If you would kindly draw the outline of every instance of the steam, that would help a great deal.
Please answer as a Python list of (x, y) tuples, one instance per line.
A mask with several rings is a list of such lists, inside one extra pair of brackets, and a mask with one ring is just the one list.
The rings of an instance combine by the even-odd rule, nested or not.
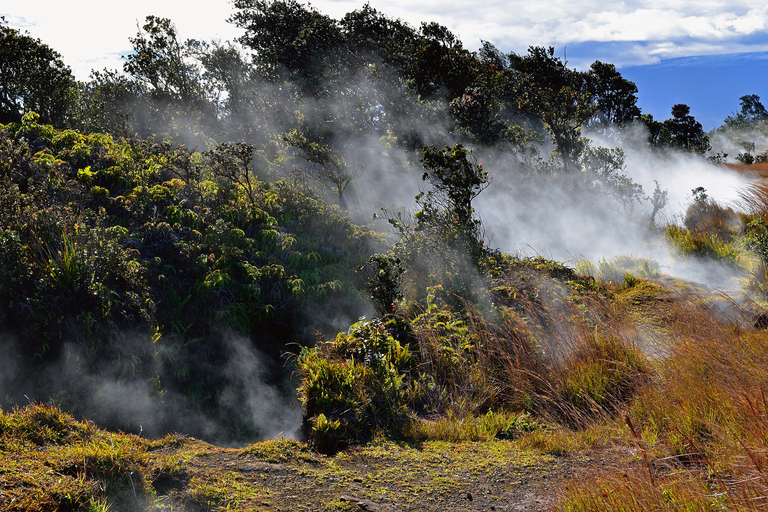
[[(624, 174), (643, 187), (645, 198), (629, 212), (607, 194), (586, 193), (573, 188), (568, 181), (533, 175), (518, 167), (519, 155), (499, 148), (476, 147), (473, 154), (492, 175), (492, 185), (475, 199), (475, 207), (482, 220), (490, 246), (511, 254), (543, 256), (575, 265), (581, 259), (598, 262), (621, 256), (631, 256), (656, 261), (662, 273), (697, 282), (707, 288), (738, 291), (745, 273), (729, 264), (678, 256), (668, 245), (660, 231), (650, 227), (650, 197), (656, 185), (668, 192), (668, 205), (655, 216), (659, 225), (673, 224), (682, 225), (686, 211), (694, 201), (692, 190), (703, 186), (710, 199), (725, 207), (736, 206), (740, 192), (748, 183), (748, 178), (728, 168), (716, 165), (703, 157), (669, 150), (661, 152), (648, 146), (646, 128), (639, 123), (623, 129), (619, 140), (602, 138), (597, 134), (587, 134), (592, 146), (621, 147), (626, 155)], [(366, 173), (352, 185), (348, 199), (362, 222), (381, 207), (393, 211), (412, 209), (414, 196), (423, 185), (417, 155), (399, 154), (372, 137), (366, 144)], [(539, 152), (544, 156), (549, 148), (542, 145)], [(350, 158), (362, 158), (358, 150)]]
[[(266, 158), (253, 163), (260, 177), (286, 175), (302, 166), (301, 158), (286, 159), (286, 168), (270, 167), (276, 153), (283, 150), (272, 136), (299, 124), (322, 126), (334, 115), (338, 134), (332, 141), (333, 149), (353, 165), (361, 165), (366, 171), (343, 193), (351, 220), (385, 232), (386, 224), (372, 224), (372, 216), (384, 208), (391, 212), (414, 209), (414, 197), (424, 186), (418, 151), (403, 151), (393, 138), (407, 132), (417, 143), (444, 146), (458, 141), (451, 128), (447, 105), (434, 102), (420, 111), (407, 91), (379, 91), (375, 84), (361, 76), (349, 78), (345, 93), (320, 102), (313, 98), (299, 98), (286, 88), (266, 84), (250, 85), (251, 110), (238, 112), (240, 127), (227, 137), (252, 143)], [(732, 266), (674, 256), (660, 232), (651, 228), (647, 201), (628, 211), (608, 195), (576, 189), (568, 179), (534, 174), (520, 166), (520, 156), (507, 147), (475, 148), (473, 155), (492, 175), (492, 184), (475, 201), (475, 209), (482, 220), (490, 247), (512, 254), (543, 256), (575, 265), (581, 259), (597, 262), (624, 255), (655, 260), (663, 272), (704, 284), (707, 288), (735, 290), (742, 273)], [(7, 363), (0, 374), (4, 403), (22, 403), (26, 400), (52, 400), (101, 424), (153, 436), (176, 430), (219, 443), (232, 443), (226, 425), (199, 409), (196, 401), (180, 390), (163, 390), (162, 376), (185, 370), (174, 367), (175, 349), (156, 355), (157, 347), (145, 335), (126, 333), (118, 344), (122, 351), (108, 368), (90, 368), (87, 348), (73, 340), (57, 363), (49, 364), (35, 377), (15, 359), (10, 338), (0, 339), (0, 354)], [(259, 433), (258, 438), (296, 437), (302, 416), (293, 381), (274, 382), (274, 360), (258, 351), (252, 340), (236, 333), (224, 333), (225, 354), (215, 371), (222, 383), (215, 399), (220, 408), (216, 417), (240, 417), (236, 430)], [(618, 140), (587, 133), (594, 146), (621, 147), (627, 156), (625, 173), (650, 196), (656, 184), (668, 192), (668, 206), (657, 216), (658, 221), (681, 224), (695, 189), (702, 186), (713, 200), (724, 205), (734, 204), (747, 182), (744, 177), (694, 156), (671, 152), (660, 153), (648, 147), (645, 127), (636, 124), (623, 130)], [(343, 298), (330, 298), (322, 304), (308, 306), (301, 324), (305, 340), (318, 332), (328, 336), (344, 330), (360, 316), (373, 313)], [(168, 130), (189, 147), (204, 150), (215, 144), (195, 120), (182, 114)], [(401, 102), (395, 135), (377, 127), (384, 110), (369, 107), (386, 101)], [(735, 156), (744, 149), (718, 136), (712, 142), (719, 150)], [(751, 133), (758, 153), (768, 148), (768, 140)], [(371, 129), (359, 130), (354, 124), (367, 114)], [(138, 124), (152, 124), (146, 113), (133, 112)], [(186, 380), (191, 389), (201, 384), (192, 370)], [(551, 149), (545, 144), (538, 149), (545, 157)], [(135, 367), (151, 360), (151, 368)], [(359, 105), (365, 104), (374, 114), (367, 113)], [(151, 126), (162, 134), (164, 127)], [(477, 285), (482, 280), (470, 275)]]
[[(10, 337), (0, 338), (0, 354), (6, 362), (0, 375), (4, 406), (26, 403), (32, 401), (53, 401), (66, 410), (95, 422), (101, 427), (117, 429), (150, 437), (158, 437), (169, 432), (180, 432), (220, 444), (232, 444), (243, 438), (233, 431), (232, 418), (243, 418), (236, 427), (247, 432), (257, 432), (257, 438), (297, 438), (301, 419), (301, 409), (296, 400), (294, 382), (269, 383), (269, 359), (258, 352), (247, 337), (229, 332), (225, 337), (226, 356), (220, 372), (226, 382), (218, 398), (220, 411), (218, 420), (198, 409), (191, 397), (176, 390), (161, 390), (161, 379), (171, 371), (162, 359), (155, 359), (151, 371), (139, 374), (139, 358), (135, 357), (94, 368), (88, 364), (88, 349), (74, 341), (65, 345), (63, 355), (57, 362), (48, 364), (36, 375), (27, 369), (13, 356), (14, 346)], [(155, 347), (150, 339), (137, 334), (124, 336), (122, 349), (125, 354), (140, 354)], [(190, 387), (200, 386), (199, 376), (190, 373), (187, 383)], [(147, 380), (146, 373), (156, 375)]]
[(267, 366), (267, 359), (255, 349), (249, 339), (230, 332), (225, 342), (229, 352), (228, 360), (223, 369), (224, 373), (229, 376), (230, 384), (222, 393), (221, 402), (223, 406), (239, 412), (245, 410), (253, 425), (261, 432), (263, 438), (271, 439), (279, 437), (286, 438), (293, 438), (297, 436), (302, 416), (301, 409), (295, 397), (285, 393), (280, 393), (276, 387), (266, 382)]

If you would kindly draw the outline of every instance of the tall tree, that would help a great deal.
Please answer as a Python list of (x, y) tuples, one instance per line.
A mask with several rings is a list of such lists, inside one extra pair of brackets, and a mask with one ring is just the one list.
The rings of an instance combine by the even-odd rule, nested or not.
[(276, 79), (289, 79), (300, 87), (305, 93), (317, 96), (324, 94), (323, 82), (329, 78), (329, 72), (337, 67), (344, 56), (344, 42), (340, 27), (335, 20), (293, 0), (234, 0), (234, 7), (239, 10), (229, 20), (246, 32), (240, 39), (240, 43), (254, 51), (254, 61), (269, 78)]
[(90, 133), (101, 132), (110, 133), (116, 136), (130, 138), (137, 134), (147, 134), (143, 116), (135, 116), (135, 112), (146, 112), (148, 108), (146, 86), (114, 70), (93, 71), (90, 80), (80, 84), (71, 122), (78, 129)]
[(449, 101), (463, 93), (474, 81), (473, 67), (477, 62), (475, 55), (464, 48), (460, 40), (445, 27), (436, 23), (422, 23), (406, 70), (406, 77), (411, 80), (417, 93), (423, 97), (441, 97)]
[(362, 176), (366, 167), (361, 163), (348, 163), (344, 157), (336, 151), (327, 143), (321, 140), (311, 140), (304, 134), (294, 130), (284, 135), (284, 140), (288, 145), (301, 151), (304, 159), (309, 163), (308, 174), (335, 193), (340, 207), (347, 208), (343, 195), (352, 181)]
[(509, 55), (511, 76), (511, 92), (521, 110), (543, 122), (563, 162), (563, 167), (566, 172), (577, 168), (577, 159), (587, 145), (581, 134), (581, 127), (594, 113), (596, 109), (589, 91), (585, 74), (566, 67), (566, 62), (554, 56), (554, 48), (530, 47), (527, 55)]
[(690, 107), (685, 104), (677, 104), (672, 107), (671, 113), (673, 117), (664, 121), (664, 124), (668, 131), (669, 135), (669, 143), (671, 147), (694, 153), (703, 154), (711, 149), (709, 138), (703, 129), (701, 123), (697, 122), (694, 117), (690, 114)]
[(586, 77), (587, 87), (591, 94), (591, 98), (595, 111), (594, 115), (587, 123), (590, 128), (606, 133), (614, 126), (621, 127), (639, 118), (641, 112), (637, 104), (637, 86), (632, 82), (623, 78), (614, 65), (596, 61), (590, 67)]
[(348, 13), (341, 19), (340, 24), (346, 43), (347, 49), (351, 56), (353, 66), (357, 68), (373, 64), (382, 64), (400, 72), (405, 69), (411, 57), (411, 52), (415, 47), (417, 33), (414, 28), (398, 19), (391, 19), (367, 4), (360, 9)]
[(176, 27), (169, 19), (147, 16), (145, 23), (140, 29), (136, 37), (130, 38), (134, 51), (127, 56), (123, 67), (125, 72), (151, 87), (152, 93), (161, 98), (177, 99), (185, 103), (197, 103), (204, 97), (198, 69), (191, 61), (191, 43), (184, 44), (178, 39)]
[(216, 137), (219, 129), (215, 106), (208, 100), (197, 58), (202, 43), (193, 40), (182, 42), (178, 39), (176, 27), (170, 19), (148, 16), (136, 36), (129, 39), (133, 46), (133, 52), (126, 56), (123, 70), (147, 91), (146, 110), (140, 115), (149, 119), (141, 136), (160, 135), (180, 139), (179, 142), (208, 145), (211, 137)]
[(25, 112), (34, 111), (38, 113), (42, 122), (61, 126), (65, 124), (73, 100), (76, 83), (69, 67), (64, 64), (59, 53), (44, 44), (39, 40), (8, 26), (4, 18), (0, 18), (0, 123), (19, 122)]
[(729, 127), (741, 127), (757, 123), (763, 121), (768, 121), (768, 112), (761, 102), (759, 95), (751, 94), (740, 97), (740, 102), (741, 108), (739, 113), (734, 115), (729, 116), (724, 120), (724, 124)]
[(481, 221), (477, 217), (471, 201), (491, 183), (488, 172), (483, 169), (483, 165), (471, 158), (471, 152), (461, 144), (457, 144), (452, 148), (437, 149), (433, 146), (424, 146), (421, 162), (425, 169), (422, 179), (432, 185), (432, 190), (419, 194), (416, 198), (422, 209), (416, 213), (417, 227), (431, 229), (448, 227), (450, 232), (458, 236), (458, 241), (468, 249), (470, 254), (476, 259), (482, 253)]

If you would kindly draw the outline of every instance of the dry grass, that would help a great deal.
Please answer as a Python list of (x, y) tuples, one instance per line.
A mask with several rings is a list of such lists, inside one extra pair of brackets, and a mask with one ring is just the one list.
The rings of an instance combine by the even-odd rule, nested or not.
[(727, 163), (723, 165), (727, 168), (749, 177), (757, 177), (764, 178), (768, 177), (768, 162), (762, 162), (760, 163), (747, 164), (741, 163)]
[(637, 452), (639, 468), (621, 475), (604, 475), (589, 486), (571, 486), (566, 492), (560, 510), (753, 510), (768, 507), (768, 402), (765, 395), (768, 379), (768, 333), (756, 330), (733, 317), (726, 318), (716, 308), (700, 301), (681, 301), (670, 305), (668, 356), (657, 361), (653, 382), (643, 388), (629, 410), (624, 442)]
[(457, 417), (481, 414), (490, 409), (531, 412), (549, 421), (576, 427), (587, 426), (597, 419), (620, 408), (647, 378), (650, 370), (645, 356), (636, 344), (638, 326), (632, 316), (602, 293), (575, 295), (570, 287), (549, 278), (541, 278), (536, 284), (536, 297), (519, 300), (499, 300), (493, 315), (482, 314), (468, 307), (466, 321), (456, 314), (441, 310), (413, 323), (419, 351), (419, 372), (434, 377), (425, 398), (436, 414), (449, 411)]
[(739, 193), (739, 200), (738, 205), (740, 209), (751, 216), (765, 218), (768, 214), (768, 183), (762, 181), (752, 183)]

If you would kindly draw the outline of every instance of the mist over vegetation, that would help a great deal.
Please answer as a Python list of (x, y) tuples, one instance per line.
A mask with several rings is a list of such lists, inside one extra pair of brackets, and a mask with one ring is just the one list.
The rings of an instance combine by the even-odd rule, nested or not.
[[(629, 331), (589, 334), (598, 318), (608, 317), (607, 289), (666, 273), (747, 295), (752, 308), (765, 303), (768, 213), (755, 173), (768, 163), (768, 114), (755, 94), (741, 98), (742, 109), (707, 134), (684, 103), (672, 106), (668, 120), (657, 120), (637, 108), (637, 88), (610, 64), (597, 61), (586, 71), (574, 70), (550, 48), (530, 47), (525, 54), (505, 54), (486, 41), (478, 52), (466, 50), (457, 36), (435, 22), (414, 27), (365, 5), (337, 21), (295, 1), (236, 0), (232, 22), (244, 32), (237, 41), (180, 41), (172, 20), (148, 16), (134, 36), (122, 70), (95, 70), (88, 82), (76, 82), (56, 51), (5, 23), (0, 24), (0, 346), (6, 364), (0, 371), (3, 407), (46, 400), (107, 427), (156, 435), (174, 430), (227, 444), (277, 436), (307, 436), (327, 451), (368, 439), (376, 432), (401, 432), (413, 417), (508, 410), (534, 412), (578, 426), (591, 417), (587, 405), (613, 412), (637, 390), (650, 372), (640, 351), (624, 346)], [(622, 371), (609, 371), (610, 390), (601, 395), (576, 388), (565, 356), (622, 360)]]

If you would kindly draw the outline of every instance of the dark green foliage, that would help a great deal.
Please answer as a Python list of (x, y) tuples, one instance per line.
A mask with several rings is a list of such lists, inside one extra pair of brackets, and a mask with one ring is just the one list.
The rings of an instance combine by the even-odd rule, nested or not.
[(470, 159), (470, 151), (458, 143), (453, 148), (447, 147), (442, 151), (430, 146), (424, 148), (422, 163), (426, 170), (421, 179), (431, 184), (431, 189), (418, 195), (416, 199), (421, 209), (416, 212), (416, 230), (425, 232), (434, 231), (448, 231), (442, 235), (449, 237), (445, 241), (450, 245), (452, 236), (457, 237), (454, 242), (466, 248), (471, 256), (476, 260), (482, 252), (481, 222), (475, 216), (471, 201), (489, 185), (489, 176), (481, 164)]
[(0, 123), (19, 122), (25, 113), (34, 111), (41, 115), (44, 122), (62, 126), (67, 120), (73, 97), (75, 82), (70, 69), (62, 62), (60, 54), (41, 42), (41, 41), (8, 26), (4, 18), (0, 18)]
[(590, 67), (587, 77), (587, 86), (591, 93), (591, 98), (595, 106), (595, 114), (587, 123), (590, 128), (597, 129), (605, 133), (612, 129), (625, 126), (640, 117), (640, 110), (637, 104), (637, 96), (638, 90), (635, 84), (623, 78), (613, 64), (604, 63), (596, 60)]
[[(429, 287), (444, 287), (446, 296), (452, 301), (473, 298), (480, 293), (482, 276), (478, 271), (478, 265), (481, 258), (489, 252), (484, 245), (481, 221), (475, 215), (472, 200), (489, 184), (489, 177), (482, 165), (473, 161), (468, 149), (458, 143), (453, 148), (447, 147), (441, 150), (429, 146), (424, 148), (422, 161), (425, 171), (422, 178), (432, 186), (416, 196), (417, 210), (410, 221), (401, 216), (390, 217), (386, 210), (384, 215), (400, 237), (387, 258), (396, 258), (397, 264), (409, 272), (409, 299), (420, 301), (425, 300), (425, 290)], [(383, 289), (395, 290), (394, 283), (389, 283)], [(385, 273), (387, 279), (393, 278), (395, 274)], [(381, 292), (381, 283), (375, 283)], [(376, 304), (377, 308), (385, 304)], [(397, 275), (404, 273), (398, 270)]]
[[(290, 343), (311, 344), (305, 329), (343, 297), (351, 314), (363, 304), (352, 280), (353, 269), (366, 261), (378, 236), (353, 225), (313, 195), (286, 182), (265, 183), (254, 174), (253, 146), (224, 144), (202, 154), (165, 144), (117, 141), (103, 134), (84, 135), (73, 130), (61, 131), (36, 123), (32, 114), (21, 123), (0, 128), (0, 299), (4, 305), (0, 325), (15, 334), (20, 362), (31, 367), (54, 363), (61, 357), (82, 349), (88, 354), (81, 371), (102, 367), (136, 379), (157, 380), (157, 396), (167, 391), (180, 392), (215, 419), (233, 413), (218, 402), (222, 390), (233, 383), (215, 367), (230, 358), (226, 342), (227, 332), (238, 332), (269, 359), (278, 359)], [(229, 434), (248, 437), (255, 433), (245, 420)], [(142, 342), (123, 344), (128, 329)], [(283, 372), (276, 368), (264, 377), (279, 381)], [(77, 404), (76, 396), (57, 389), (67, 401)], [(238, 415), (228, 423), (238, 426)]]
[(404, 69), (411, 56), (412, 42), (416, 38), (416, 30), (402, 21), (389, 18), (367, 4), (361, 8), (346, 14), (339, 22), (346, 40), (347, 49), (351, 55), (351, 62), (353, 67), (359, 67), (380, 62), (386, 66), (390, 66), (396, 69)]
[(710, 150), (709, 138), (704, 132), (701, 124), (694, 119), (690, 114), (690, 108), (684, 104), (677, 104), (672, 107), (672, 118), (663, 122), (669, 131), (670, 146), (694, 153), (703, 154)]
[(702, 126), (690, 113), (690, 107), (684, 104), (677, 104), (672, 107), (672, 117), (662, 122), (654, 120), (652, 115), (640, 116), (649, 131), (649, 141), (651, 145), (661, 149), (674, 148), (683, 151), (702, 155), (711, 149), (708, 136), (703, 130)]
[(405, 270), (399, 257), (385, 254), (377, 254), (370, 257), (367, 265), (358, 268), (358, 272), (363, 272), (366, 276), (365, 288), (369, 295), (369, 299), (379, 315), (383, 317), (395, 313), (398, 303), (403, 297), (401, 286), (401, 279)]
[(730, 128), (741, 127), (746, 127), (760, 123), (768, 120), (768, 112), (762, 104), (758, 95), (751, 94), (740, 97), (740, 102), (741, 108), (739, 114), (728, 116), (724, 121), (724, 127)]
[(246, 47), (255, 51), (254, 58), (266, 76), (274, 79), (286, 77), (296, 83), (302, 91), (314, 95), (320, 95), (323, 80), (330, 77), (329, 72), (343, 55), (344, 44), (341, 32), (336, 21), (320, 13), (315, 9), (292, 0), (284, 1), (238, 0), (233, 4), (238, 11), (230, 20), (247, 32), (240, 38), (240, 42)]
[(202, 93), (196, 68), (188, 62), (189, 50), (178, 40), (175, 26), (169, 19), (148, 16), (136, 37), (130, 39), (134, 51), (125, 58), (124, 71), (150, 87), (153, 94), (161, 97), (177, 99), (188, 104), (201, 99)]
[(510, 54), (511, 81), (512, 95), (516, 98), (520, 109), (542, 121), (560, 156), (566, 172), (575, 169), (576, 160), (586, 144), (581, 135), (581, 127), (595, 112), (596, 108), (592, 100), (592, 94), (588, 87), (586, 74), (567, 68), (564, 61), (554, 56), (554, 48), (530, 47), (527, 55)]
[(412, 44), (411, 58), (406, 70), (407, 77), (414, 81), (416, 92), (426, 98), (443, 92), (449, 100), (458, 96), (471, 85), (474, 72), (473, 68), (477, 63), (473, 54), (463, 48), (461, 41), (445, 27), (433, 22), (422, 24), (416, 39)]
[[(756, 254), (762, 264), (764, 269), (768, 267), (768, 223), (762, 218), (756, 218), (748, 223), (746, 227), (746, 231), (744, 239), (745, 246)], [(761, 281), (755, 278), (754, 282), (758, 283)], [(765, 293), (764, 289), (760, 292)]]

